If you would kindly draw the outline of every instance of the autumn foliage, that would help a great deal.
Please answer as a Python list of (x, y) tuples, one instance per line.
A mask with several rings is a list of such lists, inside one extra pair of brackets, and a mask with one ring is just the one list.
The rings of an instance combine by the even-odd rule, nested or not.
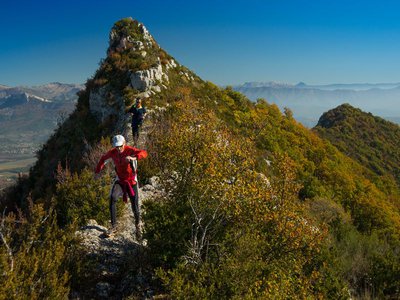
[[(161, 268), (158, 273), (173, 298), (232, 298), (297, 297), (322, 296), (325, 292), (313, 284), (317, 281), (323, 281), (327, 272), (319, 266), (320, 247), (326, 237), (326, 228), (317, 225), (304, 211), (304, 206), (296, 196), (300, 187), (296, 180), (294, 162), (286, 155), (276, 156), (273, 178), (259, 171), (256, 150), (251, 141), (232, 132), (213, 113), (201, 107), (190, 95), (173, 104), (156, 126), (149, 143), (150, 157), (161, 172), (160, 177), (167, 197), (147, 203), (145, 219), (147, 237), (151, 251)], [(337, 295), (342, 293), (340, 285), (335, 287)]]
[[(352, 142), (337, 143), (337, 132), (331, 132), (335, 146), (295, 121), (289, 108), (282, 113), (277, 106), (260, 98), (254, 103), (231, 88), (222, 89), (209, 82), (204, 82), (184, 66), (178, 65), (168, 70), (168, 82), (145, 103), (151, 116), (145, 148), (149, 153), (149, 158), (139, 164), (140, 183), (144, 183), (153, 176), (159, 177), (158, 197), (144, 203), (145, 238), (147, 242), (144, 267), (151, 275), (151, 288), (170, 299), (295, 299), (400, 298), (400, 221), (398, 180), (394, 163), (384, 164), (367, 149), (355, 160), (346, 155), (353, 145), (362, 145), (362, 137), (345, 132)], [(112, 117), (100, 124), (91, 113), (89, 102), (91, 92), (105, 86), (122, 101), (121, 107), (129, 106), (139, 92), (129, 86), (131, 73), (152, 66), (160, 60), (163, 67), (172, 58), (159, 47), (146, 49), (146, 57), (136, 52), (133, 47), (123, 48), (116, 39), (99, 69), (80, 94), (76, 110), (58, 129), (38, 153), (38, 161), (31, 171), (29, 178), (22, 178), (17, 186), (8, 190), (9, 198), (0, 199), (4, 212), (0, 220), (0, 274), (2, 281), (0, 296), (6, 299), (65, 299), (72, 288), (78, 288), (78, 280), (90, 274), (80, 267), (82, 256), (73, 231), (92, 217), (101, 223), (107, 222), (108, 191), (111, 181), (112, 169), (99, 181), (94, 181), (92, 171), (100, 155), (107, 148), (110, 136), (115, 133), (117, 120)], [(116, 35), (142, 39), (137, 22), (130, 19), (123, 19), (114, 25)], [(379, 147), (384, 146), (380, 138), (367, 137)], [(397, 153), (392, 145), (381, 148)], [(11, 204), (15, 213), (6, 213)], [(365, 163), (369, 156), (373, 158), (370, 164)], [(352, 126), (342, 126), (343, 130), (350, 130)]]

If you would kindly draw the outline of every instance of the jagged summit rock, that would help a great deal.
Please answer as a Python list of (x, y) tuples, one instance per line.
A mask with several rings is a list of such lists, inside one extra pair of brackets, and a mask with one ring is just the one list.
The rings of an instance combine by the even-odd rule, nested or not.
[[(132, 102), (135, 97), (145, 98), (160, 92), (163, 89), (167, 88), (169, 81), (168, 71), (178, 66), (174, 59), (165, 52), (157, 43), (143, 24), (131, 18), (125, 18), (115, 23), (110, 33), (109, 46), (106, 59), (104, 59), (94, 78), (95, 84), (89, 95), (90, 110), (96, 117), (99, 121), (104, 122), (111, 118), (118, 120), (124, 120), (123, 114), (127, 103), (127, 99)], [(117, 124), (116, 131), (123, 132), (123, 124)]]
[(115, 24), (110, 33), (109, 38), (109, 47), (107, 53), (111, 53), (113, 51), (121, 51), (131, 49), (135, 51), (139, 51), (147, 49), (153, 47), (159, 47), (156, 42), (147, 29), (143, 24), (129, 17), (121, 20)]

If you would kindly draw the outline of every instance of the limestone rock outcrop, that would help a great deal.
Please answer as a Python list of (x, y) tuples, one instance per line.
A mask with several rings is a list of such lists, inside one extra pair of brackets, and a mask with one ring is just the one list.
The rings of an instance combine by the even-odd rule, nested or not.
[(133, 88), (141, 92), (149, 91), (152, 87), (157, 86), (157, 82), (162, 82), (164, 78), (168, 79), (168, 77), (163, 71), (161, 64), (157, 64), (157, 66), (146, 70), (142, 70), (138, 71), (135, 72), (130, 75), (130, 83), (132, 87)]
[[(108, 52), (108, 57), (105, 61), (107, 62), (114, 55), (127, 57), (131, 64), (135, 66), (141, 66), (141, 62), (146, 61), (143, 66), (151, 66), (144, 69), (137, 67), (125, 71), (125, 78), (120, 81), (126, 80), (127, 86), (137, 92), (136, 97), (145, 98), (160, 92), (168, 86), (169, 82), (168, 72), (179, 65), (171, 58), (166, 58), (165, 53), (159, 46), (143, 24), (131, 19), (123, 19), (124, 26), (116, 25), (111, 31)], [(89, 100), (90, 110), (95, 117), (102, 123), (110, 119), (119, 120), (114, 131), (121, 132), (125, 131), (124, 124), (126, 120), (124, 97), (120, 91), (115, 91), (110, 82), (110, 78), (101, 78), (106, 84), (98, 86), (90, 90)]]

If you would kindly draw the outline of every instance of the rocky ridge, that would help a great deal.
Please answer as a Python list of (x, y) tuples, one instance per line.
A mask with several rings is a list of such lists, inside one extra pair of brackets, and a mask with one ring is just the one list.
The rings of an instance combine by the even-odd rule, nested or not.
[[(95, 263), (95, 279), (91, 291), (87, 291), (88, 295), (101, 299), (119, 299), (125, 294), (134, 291), (140, 294), (145, 298), (151, 298), (152, 292), (149, 287), (148, 280), (139, 267), (137, 274), (126, 273), (126, 263), (133, 260), (135, 264), (139, 264), (146, 247), (146, 240), (139, 241), (136, 237), (133, 212), (130, 203), (123, 206), (122, 216), (118, 220), (116, 233), (109, 238), (105, 234), (108, 228), (97, 224), (96, 220), (91, 220), (76, 233), (85, 249), (87, 257)], [(97, 118), (99, 122), (104, 122), (111, 116), (117, 117), (116, 131), (123, 134), (130, 144), (133, 140), (129, 116), (125, 112), (124, 97), (114, 90), (111, 84), (106, 84), (98, 88), (90, 91), (89, 102), (90, 110)], [(134, 71), (128, 70), (129, 81), (128, 87), (137, 91), (135, 97), (144, 98), (166, 89), (169, 81), (168, 70), (178, 66), (176, 62), (172, 59), (163, 65), (159, 57), (155, 66), (144, 70)], [(130, 50), (139, 52), (141, 56), (146, 56), (146, 49), (159, 47), (143, 25), (139, 23), (138, 28), (142, 34), (139, 40), (130, 35), (119, 35), (115, 29), (110, 32), (110, 46), (108, 54), (118, 51)], [(161, 197), (163, 192), (159, 185), (157, 177), (152, 177), (147, 184), (139, 188), (139, 205), (146, 201)], [(157, 110), (148, 110), (136, 147), (144, 149), (148, 134), (152, 129), (152, 119), (157, 117)], [(79, 299), (83, 296), (73, 292), (73, 298)], [(110, 104), (110, 97), (111, 92), (115, 96)]]
[[(160, 57), (161, 49), (144, 25), (129, 18), (124, 21), (132, 23), (131, 28), (131, 32), (122, 31), (116, 26), (111, 30), (110, 37), (110, 45), (107, 52), (109, 58), (116, 53), (127, 53), (131, 56), (142, 58), (147, 57), (151, 55), (156, 57), (151, 65), (146, 68), (139, 70), (135, 70), (127, 69), (126, 74), (129, 79), (128, 88), (135, 91), (134, 97), (143, 99), (155, 94), (168, 87), (169, 80), (168, 71), (180, 65), (171, 58), (161, 61)], [(124, 97), (114, 89), (110, 83), (107, 83), (90, 91), (89, 102), (90, 106), (90, 110), (97, 118), (100, 122), (104, 122), (111, 117), (119, 121), (116, 127), (118, 132), (125, 132), (125, 121), (126, 121)]]

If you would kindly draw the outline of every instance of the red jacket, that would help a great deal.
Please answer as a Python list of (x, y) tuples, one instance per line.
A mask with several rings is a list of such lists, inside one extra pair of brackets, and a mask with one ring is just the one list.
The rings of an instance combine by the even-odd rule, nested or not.
[(147, 153), (145, 150), (141, 150), (130, 146), (125, 145), (121, 155), (115, 147), (102, 156), (96, 168), (95, 173), (99, 173), (104, 167), (105, 161), (110, 158), (113, 160), (118, 177), (121, 181), (125, 181), (125, 180), (129, 181), (132, 185), (136, 184), (135, 177), (136, 179), (136, 172), (131, 168), (130, 164), (126, 159), (127, 155), (128, 156), (136, 157), (138, 160), (147, 157)]

